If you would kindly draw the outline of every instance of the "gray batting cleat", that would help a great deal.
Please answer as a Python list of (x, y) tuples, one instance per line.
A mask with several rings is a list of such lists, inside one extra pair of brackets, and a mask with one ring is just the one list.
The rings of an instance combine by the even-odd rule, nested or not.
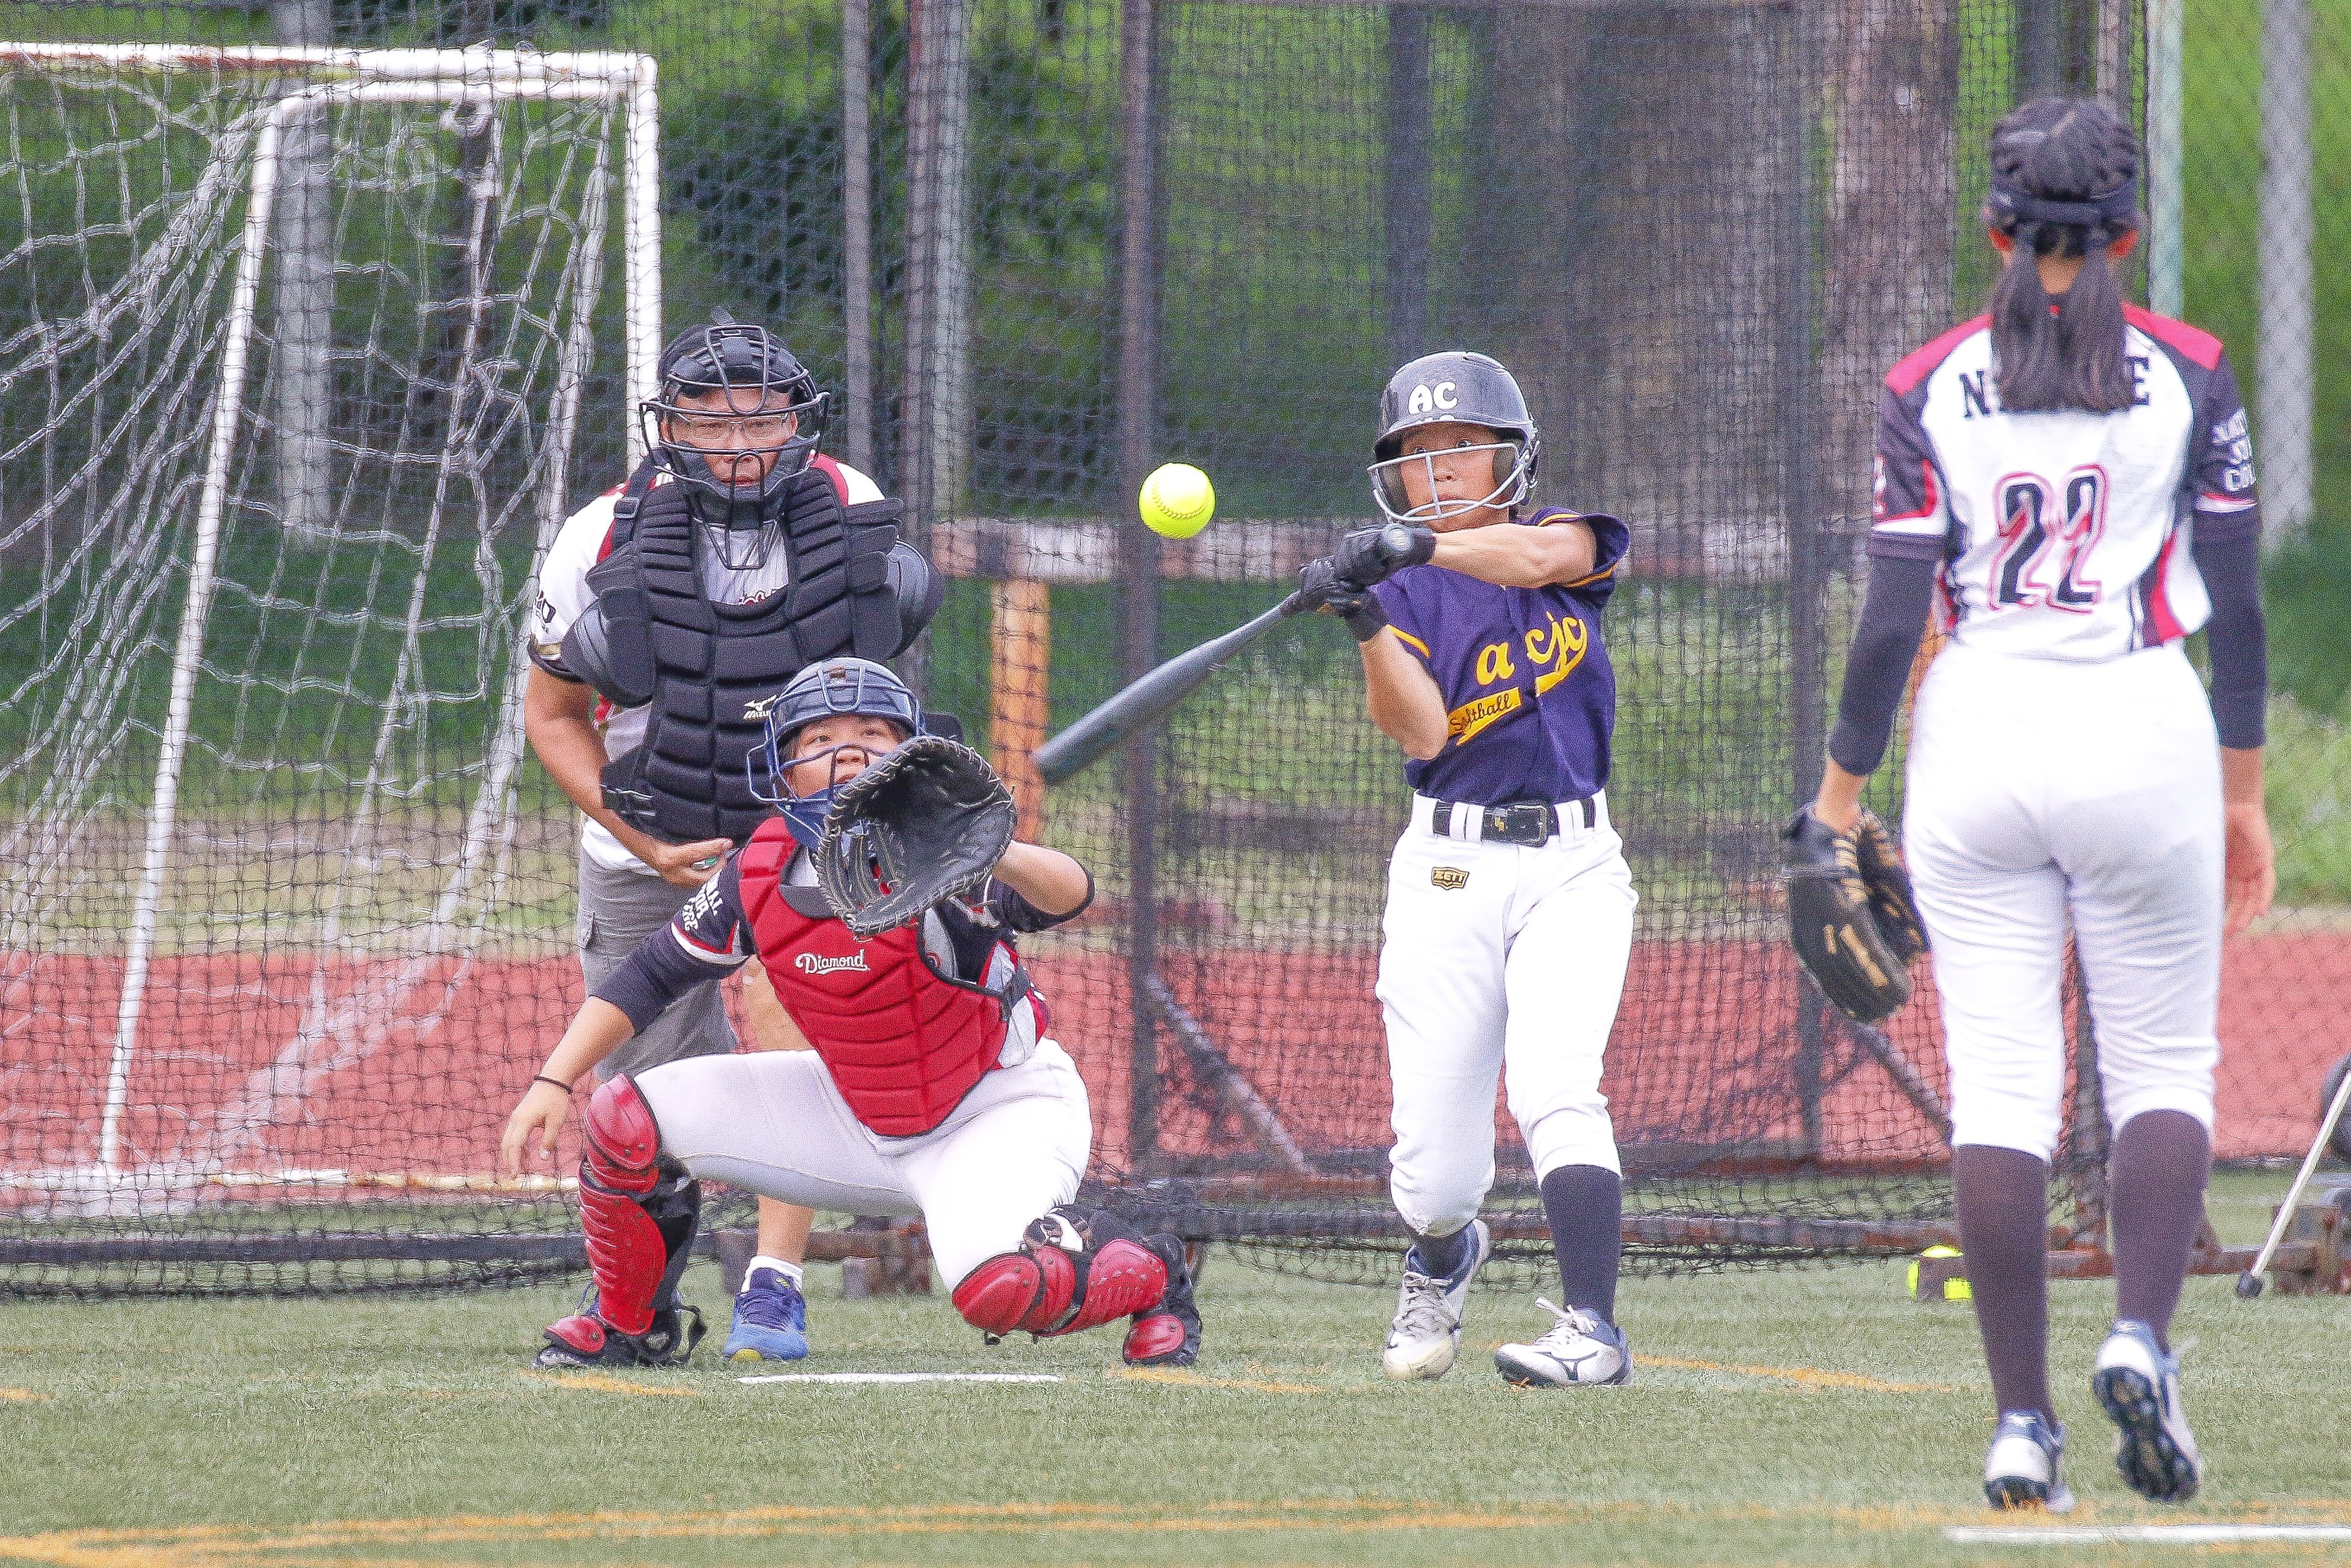
[(1628, 1341), (1622, 1330), (1583, 1309), (1562, 1309), (1541, 1296), (1537, 1303), (1554, 1314), (1553, 1327), (1531, 1343), (1506, 1343), (1496, 1352), (1496, 1367), (1506, 1381), (1521, 1387), (1552, 1387), (1629, 1385), (1635, 1373)]
[(2092, 1382), (2093, 1392), (2119, 1430), (2116, 1461), (2123, 1479), (2136, 1493), (2153, 1500), (2182, 1503), (2193, 1497), (2200, 1486), (2201, 1468), (2197, 1446), (2180, 1406), (2178, 1354), (2161, 1351), (2152, 1329), (2142, 1321), (2118, 1320), (2100, 1349)]
[(2059, 1475), (2064, 1443), (2064, 1427), (2045, 1419), (2038, 1411), (2013, 1411), (2001, 1414), (1985, 1464), (1984, 1489), (1988, 1501), (1998, 1510), (2041, 1509), (2056, 1515), (2069, 1512), (2074, 1505), (2074, 1498)]
[(1472, 1246), (1467, 1259), (1450, 1274), (1437, 1277), (1423, 1270), (1417, 1247), (1407, 1252), (1397, 1307), (1385, 1343), (1382, 1363), (1386, 1375), (1395, 1380), (1432, 1380), (1442, 1376), (1455, 1364), (1461, 1332), (1461, 1319), (1469, 1285), (1491, 1250), (1490, 1230), (1481, 1219), (1471, 1221)]

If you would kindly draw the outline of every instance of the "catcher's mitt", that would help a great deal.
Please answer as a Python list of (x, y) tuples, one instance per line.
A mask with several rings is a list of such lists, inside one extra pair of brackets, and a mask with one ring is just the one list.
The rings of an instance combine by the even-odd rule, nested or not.
[(1806, 807), (1799, 811), (1782, 833), (1787, 844), (1785, 880), (1793, 945), (1800, 958), (1832, 1004), (1858, 1023), (1876, 1024), (1897, 1010), (1912, 994), (1907, 964), (1927, 948), (1906, 872), (1881, 821), (1865, 808), (1852, 834), (1834, 833)]
[(914, 919), (933, 904), (982, 884), (1011, 842), (1017, 815), (1010, 791), (978, 752), (941, 736), (917, 735), (872, 764), (841, 789), (827, 816), (824, 832), (812, 852), (820, 887), (835, 914), (861, 940)]

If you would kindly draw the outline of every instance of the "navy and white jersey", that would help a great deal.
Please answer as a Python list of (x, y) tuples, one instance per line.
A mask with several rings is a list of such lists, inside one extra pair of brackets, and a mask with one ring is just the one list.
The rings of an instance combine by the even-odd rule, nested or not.
[(2252, 459), (2243, 402), (2219, 339), (2186, 324), (2127, 306), (2126, 358), (2137, 391), (2133, 407), (2105, 415), (2078, 411), (2006, 413), (2000, 404), (1988, 316), (1960, 325), (1900, 361), (1887, 376), (1882, 398), (1870, 553), (1939, 560), (1941, 614), (1956, 638), (1970, 646), (2027, 656), (2097, 662), (2179, 639), (2199, 629), (2210, 604), (2189, 549), (2196, 534), (2215, 542), (2258, 527)]
[(1523, 527), (1579, 520), (1592, 528), (1598, 547), (1593, 571), (1574, 582), (1537, 588), (1500, 587), (1431, 563), (1405, 568), (1375, 589), (1395, 634), (1435, 677), (1448, 715), (1448, 739), (1435, 758), (1405, 762), (1405, 780), (1419, 794), (1475, 804), (1582, 800), (1598, 792), (1608, 783), (1615, 700), (1614, 674), (1600, 632), (1600, 615), (1629, 543), (1629, 529), (1616, 517), (1548, 507), (1523, 520)]

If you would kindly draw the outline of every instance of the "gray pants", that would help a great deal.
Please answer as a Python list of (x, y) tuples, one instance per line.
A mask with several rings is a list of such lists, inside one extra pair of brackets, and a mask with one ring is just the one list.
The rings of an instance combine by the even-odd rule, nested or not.
[[(664, 926), (696, 890), (678, 887), (653, 874), (602, 869), (583, 856), (580, 864), (578, 937), (581, 967), (589, 992), (621, 966), (642, 939)], [(622, 1072), (635, 1073), (674, 1060), (735, 1051), (738, 1042), (716, 977), (688, 992), (644, 1030), (621, 1047), (594, 1070), (599, 1082)]]

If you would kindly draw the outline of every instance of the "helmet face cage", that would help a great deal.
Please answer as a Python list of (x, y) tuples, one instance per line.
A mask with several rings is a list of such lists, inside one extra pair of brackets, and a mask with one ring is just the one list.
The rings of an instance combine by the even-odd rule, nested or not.
[[(1517, 382), (1499, 362), (1486, 355), (1457, 350), (1426, 355), (1398, 369), (1382, 393), (1374, 463), (1369, 469), (1374, 502), (1386, 518), (1409, 524), (1425, 525), (1488, 507), (1514, 508), (1532, 496), (1541, 448), (1540, 434)], [(1493, 482), (1488, 493), (1479, 499), (1435, 499), (1435, 453), (1405, 457), (1400, 450), (1412, 429), (1440, 423), (1471, 424), (1494, 432), (1495, 441), (1479, 446), (1452, 448), (1452, 452), (1488, 451), (1493, 453)], [(1432, 499), (1415, 507), (1404, 486), (1403, 470), (1419, 463)]]
[[(1506, 440), (1386, 459), (1370, 465), (1375, 505), (1388, 519), (1414, 526), (1425, 526), (1489, 507), (1513, 508), (1531, 495), (1537, 443)], [(1439, 458), (1481, 453), (1492, 455), (1492, 486), (1485, 496), (1477, 499), (1438, 497), (1436, 468)], [(1416, 470), (1428, 500), (1417, 505), (1411, 503), (1405, 476), (1407, 469)]]
[[(768, 526), (780, 516), (783, 497), (820, 451), (830, 400), (792, 354), (764, 327), (737, 323), (719, 310), (711, 325), (691, 329), (672, 342), (659, 363), (660, 392), (640, 407), (648, 445), (658, 466), (712, 504), (695, 507), (696, 518), (715, 525), (721, 558), (731, 570), (748, 570), (763, 563), (769, 547)], [(716, 444), (708, 451), (690, 442), (672, 438), (676, 427), (703, 422), (739, 427), (749, 421), (776, 421), (773, 438)], [(765, 455), (766, 471), (755, 484), (735, 484), (720, 478), (708, 459), (712, 453)], [(756, 555), (743, 559), (744, 550), (726, 536), (738, 533), (757, 535)]]
[[(909, 688), (885, 666), (862, 658), (827, 660), (808, 668), (785, 687), (769, 707), (762, 739), (746, 757), (747, 783), (754, 797), (778, 809), (792, 821), (796, 833), (812, 842), (838, 786), (828, 785), (804, 795), (792, 792), (789, 779), (790, 745), (801, 729), (825, 717), (846, 715), (884, 718), (903, 727), (910, 737), (922, 731), (924, 711)], [(836, 747), (796, 761), (803, 768), (822, 762), (842, 747)]]

